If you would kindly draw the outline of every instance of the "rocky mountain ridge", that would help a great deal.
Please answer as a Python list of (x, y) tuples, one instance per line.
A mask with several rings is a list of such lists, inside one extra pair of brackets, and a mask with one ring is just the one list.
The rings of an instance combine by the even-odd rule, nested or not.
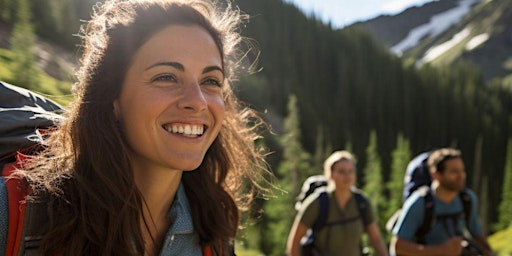
[(442, 0), (428, 3), (422, 6), (410, 8), (399, 14), (392, 16), (382, 16), (366, 21), (351, 25), (366, 30), (394, 53), (414, 61), (419, 65), (428, 63), (434, 65), (449, 65), (454, 62), (463, 60), (472, 63), (481, 69), (484, 80), (490, 80), (494, 78), (505, 78), (512, 79), (512, 1), (508, 0)]

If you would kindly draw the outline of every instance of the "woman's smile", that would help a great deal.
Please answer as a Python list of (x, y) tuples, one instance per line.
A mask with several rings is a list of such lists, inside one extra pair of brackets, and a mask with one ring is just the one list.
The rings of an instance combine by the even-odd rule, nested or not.
[(191, 137), (193, 138), (202, 136), (204, 132), (207, 128), (205, 125), (191, 124), (171, 123), (173, 124), (164, 124), (162, 127), (168, 132), (174, 134), (179, 134), (186, 137)]
[(221, 55), (211, 36), (201, 27), (194, 25), (171, 25), (149, 38), (136, 53), (125, 77), (125, 81), (119, 97), (114, 104), (116, 115), (120, 120), (131, 151), (134, 169), (146, 174), (154, 168), (162, 168), (174, 170), (194, 170), (201, 164), (206, 153), (220, 132), (225, 114), (223, 95), (224, 74)]

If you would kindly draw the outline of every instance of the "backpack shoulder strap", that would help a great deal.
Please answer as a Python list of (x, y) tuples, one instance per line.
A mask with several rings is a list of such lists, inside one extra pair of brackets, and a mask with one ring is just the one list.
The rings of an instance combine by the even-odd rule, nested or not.
[[(419, 243), (424, 243), (425, 236), (427, 233), (433, 226), (436, 220), (436, 217), (434, 213), (434, 201), (431, 189), (424, 195), (425, 209), (425, 215), (424, 220), (422, 224), (416, 233), (416, 238)], [(469, 225), (469, 221), (471, 214), (471, 196), (464, 190), (459, 193), (459, 198), (460, 196), (463, 206), (463, 212), (466, 225)]]
[(369, 208), (368, 205), (369, 204), (368, 200), (360, 191), (356, 190), (352, 192), (353, 193), (358, 209), (364, 227), (371, 223), (366, 219), (368, 208)]
[(435, 221), (434, 206), (434, 199), (431, 191), (430, 188), (424, 196), (424, 203), (425, 213), (424, 217), (423, 222), (419, 229), (417, 230), (415, 235), (417, 242), (421, 243), (425, 243), (425, 236), (428, 232), (433, 226)]
[(49, 229), (49, 224), (48, 205), (47, 201), (39, 199), (39, 195), (37, 200), (33, 200), (27, 203), (25, 209), (24, 222), (21, 235), (22, 239), (19, 250), (19, 255), (37, 255), (37, 252), (40, 246), (40, 243), (44, 235)]
[(464, 217), (466, 224), (466, 226), (468, 226), (471, 215), (471, 210), (472, 206), (471, 205), (472, 201), (470, 196), (466, 190), (464, 190), (459, 193), (459, 196), (463, 205), (463, 209)]
[(327, 192), (323, 191), (321, 192), (320, 192), (318, 196), (319, 204), (319, 213), (318, 217), (312, 227), (313, 233), (317, 232), (319, 230), (326, 224), (328, 216), (329, 206), (329, 200)]
[(7, 244), (5, 252), (5, 256), (25, 255), (30, 251), (37, 251), (42, 235), (45, 231), (48, 223), (47, 212), (47, 204), (42, 202), (43, 201), (26, 203), (26, 196), (30, 193), (30, 189), (25, 181), (19, 178), (11, 176), (16, 169), (21, 167), (22, 163), (27, 156), (17, 152), (15, 157), (16, 161), (7, 163), (3, 166), (2, 175), (6, 178), (5, 185), (7, 190), (8, 210), (8, 221)]
[(213, 256), (213, 254), (212, 250), (210, 246), (204, 246), (206, 247), (202, 247), (202, 255), (205, 256)]
[(18, 255), (18, 251), (22, 242), (22, 236), (24, 223), (25, 205), (26, 191), (24, 188), (22, 180), (15, 178), (11, 178), (9, 177), (19, 166), (21, 159), (17, 158), (16, 162), (11, 162), (4, 165), (2, 171), (2, 176), (6, 177), (5, 185), (7, 190), (8, 210), (8, 222), (7, 245), (5, 253), (5, 256)]

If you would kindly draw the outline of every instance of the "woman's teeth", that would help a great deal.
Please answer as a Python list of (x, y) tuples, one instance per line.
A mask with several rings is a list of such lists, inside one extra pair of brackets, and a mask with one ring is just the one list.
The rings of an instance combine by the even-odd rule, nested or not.
[(192, 137), (200, 136), (203, 134), (204, 130), (204, 126), (202, 125), (167, 125), (167, 124), (162, 127), (169, 132), (177, 134), (181, 134), (185, 136)]

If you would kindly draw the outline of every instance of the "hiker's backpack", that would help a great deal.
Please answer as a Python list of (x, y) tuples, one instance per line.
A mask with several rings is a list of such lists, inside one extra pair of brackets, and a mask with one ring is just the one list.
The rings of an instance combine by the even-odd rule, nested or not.
[(304, 181), (304, 182), (302, 186), (301, 191), (297, 197), (296, 198), (295, 209), (298, 211), (302, 206), (302, 205), (306, 198), (310, 196), (315, 192), (317, 192), (326, 191), (328, 184), (328, 178), (323, 175), (314, 175), (309, 177)]
[[(418, 189), (424, 198), (425, 208), (425, 217), (422, 224), (415, 234), (416, 241), (420, 243), (424, 243), (425, 236), (434, 225), (436, 221), (440, 218), (455, 217), (453, 216), (435, 216), (434, 211), (434, 200), (432, 192), (430, 188), (432, 181), (427, 161), (432, 151), (424, 152), (418, 155), (410, 161), (407, 167), (404, 179), (403, 202)], [(464, 191), (460, 191), (459, 196), (463, 205), (463, 213), (466, 225), (468, 224), (471, 213), (471, 197)], [(390, 218), (386, 224), (386, 231), (387, 229), (390, 233), (398, 220), (401, 210), (399, 208)]]
[(428, 166), (427, 161), (431, 153), (432, 152), (425, 152), (420, 154), (410, 161), (406, 169), (404, 180), (404, 185), (402, 203), (417, 189), (422, 186), (431, 186), (432, 181)]
[[(62, 118), (61, 114), (64, 110), (60, 105), (40, 95), (25, 89), (0, 81), (0, 168), (2, 175), (0, 182), (5, 182), (5, 186), (7, 190), (8, 209), (4, 216), (8, 216), (7, 227), (2, 227), (8, 231), (5, 243), (7, 245), (2, 255), (17, 255), (20, 244), (28, 241), (22, 242), (23, 237), (22, 233), (26, 232), (24, 225), (25, 221), (25, 202), (26, 190), (23, 189), (21, 180), (13, 178), (7, 179), (13, 171), (21, 167), (21, 164), (26, 157), (37, 152), (41, 149), (42, 137), (45, 130), (55, 125), (55, 122)], [(33, 207), (27, 210), (32, 212)]]
[[(303, 185), (295, 205), (295, 210), (300, 210), (304, 201), (309, 197), (318, 197), (319, 203), (319, 214), (312, 227), (301, 241), (301, 255), (312, 255), (314, 237), (317, 232), (327, 225), (332, 225), (341, 224), (343, 223), (327, 223), (329, 210), (328, 185), (328, 179), (323, 175), (315, 175), (307, 178)], [(365, 223), (365, 217), (369, 207), (369, 203), (360, 190), (353, 188), (352, 190), (359, 213), (358, 219), (359, 217), (363, 223), (363, 227), (371, 223)], [(361, 249), (364, 255), (366, 255), (367, 248), (363, 248), (361, 244)]]

